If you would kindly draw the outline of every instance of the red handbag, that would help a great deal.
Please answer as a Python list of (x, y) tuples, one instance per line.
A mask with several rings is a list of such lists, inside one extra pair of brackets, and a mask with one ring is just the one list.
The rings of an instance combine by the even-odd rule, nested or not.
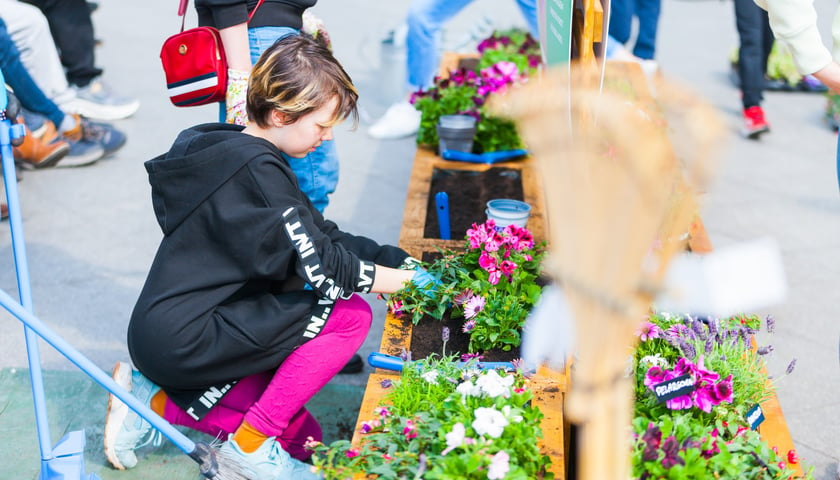
[[(166, 39), (161, 49), (160, 56), (166, 80), (168, 94), (171, 102), (179, 107), (197, 106), (224, 101), (227, 87), (227, 64), (221, 38), (217, 29), (212, 27), (197, 27), (184, 31), (184, 25), (188, 0), (181, 0), (178, 12), (182, 19), (180, 32)], [(249, 16), (250, 20), (263, 0), (260, 1)]]

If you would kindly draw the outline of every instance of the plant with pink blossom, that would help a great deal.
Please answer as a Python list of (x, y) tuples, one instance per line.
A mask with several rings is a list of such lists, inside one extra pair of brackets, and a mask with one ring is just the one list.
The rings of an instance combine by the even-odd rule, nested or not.
[(415, 92), (410, 102), (421, 112), (421, 123), (417, 138), (418, 145), (436, 146), (438, 142), (436, 126), (441, 115), (466, 114), (476, 118), (475, 148), (479, 153), (523, 148), (524, 146), (513, 122), (507, 119), (488, 114), (483, 106), (491, 96), (502, 95), (510, 88), (525, 81), (536, 72), (541, 63), (539, 44), (527, 33), (520, 30), (496, 31), (479, 45), (479, 67), (475, 71), (461, 68), (451, 72), (448, 78), (435, 77), (432, 87)]
[[(757, 346), (756, 337), (762, 323), (756, 315), (739, 315), (729, 318), (703, 318), (656, 312), (640, 323), (637, 332), (638, 341), (633, 361), (635, 380), (633, 478), (644, 479), (665, 478), (674, 479), (715, 478), (736, 480), (742, 478), (773, 479), (798, 477), (791, 466), (796, 464), (784, 459), (758, 435), (747, 420), (748, 414), (771, 395), (773, 383), (766, 373), (767, 365), (764, 358), (774, 350), (767, 345)], [(683, 395), (661, 401), (654, 393), (655, 388), (667, 381), (686, 376), (692, 389)], [(766, 322), (768, 333), (772, 333), (775, 322), (769, 317)], [(812, 473), (806, 470), (803, 478), (812, 479)], [(790, 457), (799, 462), (797, 455), (793, 452)]]
[(542, 288), (538, 281), (545, 252), (542, 244), (536, 245), (529, 229), (511, 225), (498, 229), (492, 219), (480, 224), (474, 224), (466, 233), (464, 251), (445, 251), (440, 259), (422, 265), (441, 282), (435, 290), (420, 289), (410, 284), (388, 298), (390, 311), (396, 315), (407, 315), (416, 324), (427, 316), (440, 321), (446, 315), (465, 319), (460, 330), (470, 335), (469, 351), (459, 353), (475, 353), (495, 348), (509, 350), (520, 345), (520, 333), (528, 314), (538, 300)]

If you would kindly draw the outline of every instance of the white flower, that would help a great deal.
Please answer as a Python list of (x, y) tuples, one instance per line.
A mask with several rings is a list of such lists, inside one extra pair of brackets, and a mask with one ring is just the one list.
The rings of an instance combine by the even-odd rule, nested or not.
[(488, 468), (488, 480), (499, 480), (504, 478), (510, 469), (509, 461), (510, 457), (504, 450), (500, 450), (491, 458), (491, 462)]
[(512, 375), (503, 377), (498, 374), (496, 370), (489, 370), (484, 375), (480, 376), (476, 382), (476, 386), (480, 388), (482, 392), (492, 398), (502, 396), (506, 398), (510, 396), (514, 379)]
[[(506, 419), (510, 420), (513, 423), (518, 423), (524, 420), (523, 419), (522, 415), (516, 414), (512, 414), (512, 408), (509, 404), (502, 407), (502, 412)], [(519, 411), (517, 408), (517, 412)]]
[(441, 453), (441, 455), (445, 455), (452, 450), (460, 446), (464, 443), (465, 437), (465, 427), (461, 422), (454, 424), (451, 431), (445, 435), (446, 442), (447, 446)]
[(475, 410), (475, 419), (471, 425), (478, 435), (486, 435), (495, 438), (500, 437), (504, 429), (509, 424), (503, 413), (493, 408), (480, 407)]
[(456, 386), (456, 392), (461, 394), (463, 397), (472, 396), (477, 396), (481, 394), (481, 389), (470, 381), (466, 381)]
[(437, 384), (437, 379), (439, 372), (436, 370), (431, 370), (426, 372), (421, 375), (423, 379), (432, 384)]
[(655, 366), (664, 367), (668, 366), (667, 360), (659, 353), (653, 355), (648, 355), (640, 359), (640, 363), (648, 367)]

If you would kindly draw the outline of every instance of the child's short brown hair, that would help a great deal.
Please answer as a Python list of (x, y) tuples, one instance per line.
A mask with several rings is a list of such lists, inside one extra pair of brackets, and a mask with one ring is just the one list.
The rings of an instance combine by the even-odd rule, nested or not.
[(339, 102), (328, 126), (334, 125), (352, 116), (354, 127), (358, 121), (357, 99), (358, 93), (350, 77), (328, 49), (306, 34), (284, 36), (265, 51), (254, 67), (249, 80), (246, 108), (250, 120), (265, 129), (270, 126), (269, 118), (272, 110), (278, 110), (286, 115), (288, 124), (294, 123), (302, 117), (322, 107), (335, 97)]

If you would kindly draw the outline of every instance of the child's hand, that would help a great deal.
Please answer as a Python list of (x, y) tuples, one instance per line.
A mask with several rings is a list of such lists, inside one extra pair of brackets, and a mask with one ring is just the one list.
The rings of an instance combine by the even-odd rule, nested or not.
[(415, 284), (420, 289), (429, 292), (434, 292), (441, 284), (440, 280), (433, 276), (426, 270), (421, 267), (417, 267), (410, 281)]

